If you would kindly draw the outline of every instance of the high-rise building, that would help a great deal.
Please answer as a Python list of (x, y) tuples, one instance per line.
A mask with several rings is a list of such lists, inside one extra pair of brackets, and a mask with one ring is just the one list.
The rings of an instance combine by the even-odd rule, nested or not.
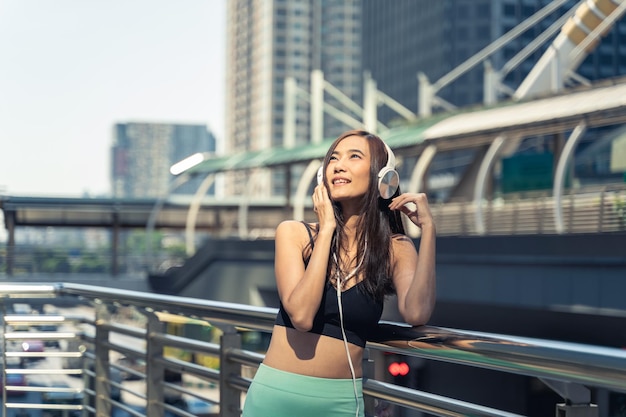
[[(550, 4), (553, 0), (397, 0), (391, 1), (363, 0), (363, 69), (371, 72), (379, 89), (416, 113), (418, 112), (418, 72), (424, 73), (430, 82), (434, 83), (483, 49)], [(524, 31), (519, 36), (495, 50), (488, 57), (436, 93), (439, 97), (457, 107), (461, 107), (483, 103), (484, 64), (488, 62), (494, 69), (499, 70), (526, 46), (539, 37), (558, 19), (568, 11), (581, 3), (576, 0), (565, 2)], [(626, 39), (626, 22), (622, 19), (608, 33), (577, 69), (577, 73), (589, 80), (597, 80), (626, 74), (626, 54), (623, 46)], [(506, 86), (514, 91), (526, 77), (556, 35), (556, 33), (507, 74), (503, 81)], [(378, 117), (384, 124), (399, 116), (385, 107), (379, 109)]]
[[(321, 70), (325, 80), (355, 102), (360, 102), (362, 93), (361, 40), (361, 0), (228, 0), (227, 25), (226, 152), (255, 151), (283, 145), (284, 137), (283, 127), (285, 110), (285, 79), (292, 77), (301, 91), (310, 92), (311, 70)], [(296, 144), (310, 143), (310, 108), (306, 98), (297, 101), (295, 137), (289, 139)], [(276, 172), (271, 177), (268, 173), (253, 177), (257, 180), (256, 193), (263, 195), (284, 194), (283, 173)], [(251, 176), (245, 173), (235, 174), (227, 179), (227, 189), (234, 194), (249, 193), (243, 190)], [(332, 137), (349, 128), (327, 115), (324, 120), (323, 137)], [(328, 104), (334, 103), (329, 97)]]
[[(173, 164), (197, 152), (215, 153), (215, 138), (205, 125), (131, 122), (116, 124), (114, 128), (114, 144), (112, 148), (112, 193), (114, 197), (127, 198), (154, 198), (166, 195), (170, 187), (172, 179), (169, 169)], [(173, 194), (193, 194), (202, 178), (195, 178), (173, 190)]]

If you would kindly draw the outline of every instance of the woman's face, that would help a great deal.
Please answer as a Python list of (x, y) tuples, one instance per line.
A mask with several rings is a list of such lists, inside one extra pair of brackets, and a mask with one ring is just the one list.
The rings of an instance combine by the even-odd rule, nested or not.
[(371, 157), (369, 143), (364, 137), (358, 136), (348, 136), (339, 142), (333, 152), (326, 168), (326, 179), (329, 187), (331, 199), (335, 201), (340, 201), (352, 198), (361, 197), (367, 193), (370, 183), (370, 171)]

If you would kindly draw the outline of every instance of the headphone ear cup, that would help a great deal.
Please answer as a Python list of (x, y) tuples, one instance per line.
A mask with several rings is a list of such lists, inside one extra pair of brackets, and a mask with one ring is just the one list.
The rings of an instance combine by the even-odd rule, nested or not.
[(323, 165), (318, 169), (317, 174), (317, 184), (320, 185), (323, 183)]
[(397, 191), (399, 187), (399, 175), (395, 168), (396, 161), (394, 153), (384, 141), (383, 143), (387, 152), (387, 161), (385, 166), (378, 172), (378, 188), (380, 197), (384, 199), (390, 199)]
[(390, 167), (385, 167), (379, 172), (378, 177), (378, 187), (379, 193), (381, 198), (385, 199), (389, 199), (395, 194), (399, 187), (399, 175), (396, 170)]

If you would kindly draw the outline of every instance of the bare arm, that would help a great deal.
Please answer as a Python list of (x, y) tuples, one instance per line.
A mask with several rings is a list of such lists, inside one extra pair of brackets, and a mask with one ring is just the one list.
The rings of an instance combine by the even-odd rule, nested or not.
[[(421, 229), (419, 253), (413, 244), (412, 240), (405, 236), (394, 237), (392, 244), (394, 271), (394, 283), (397, 293), (399, 311), (406, 322), (412, 325), (423, 325), (429, 320), (435, 305), (436, 293), (436, 255), (436, 232), (435, 227), (425, 194), (414, 194), (406, 193), (394, 199), (390, 205), (391, 209), (401, 210), (415, 224)], [(410, 203), (415, 204), (415, 209), (406, 206)]]
[(306, 268), (303, 259), (303, 251), (309, 240), (308, 234), (301, 222), (289, 221), (281, 223), (276, 230), (275, 265), (276, 280), (280, 299), (295, 328), (301, 331), (307, 331), (311, 329), (314, 317), (319, 308), (326, 280), (326, 273), (329, 257), (332, 238), (335, 228), (334, 212), (324, 186), (317, 186), (313, 197), (314, 205), (320, 224), (314, 247)]

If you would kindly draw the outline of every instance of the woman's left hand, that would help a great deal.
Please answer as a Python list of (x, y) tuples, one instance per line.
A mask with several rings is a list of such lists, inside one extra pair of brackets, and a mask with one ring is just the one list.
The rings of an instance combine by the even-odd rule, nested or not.
[(413, 223), (420, 228), (434, 224), (426, 194), (422, 193), (404, 193), (393, 199), (389, 205), (389, 209), (394, 210), (399, 210), (405, 214), (411, 221)]

